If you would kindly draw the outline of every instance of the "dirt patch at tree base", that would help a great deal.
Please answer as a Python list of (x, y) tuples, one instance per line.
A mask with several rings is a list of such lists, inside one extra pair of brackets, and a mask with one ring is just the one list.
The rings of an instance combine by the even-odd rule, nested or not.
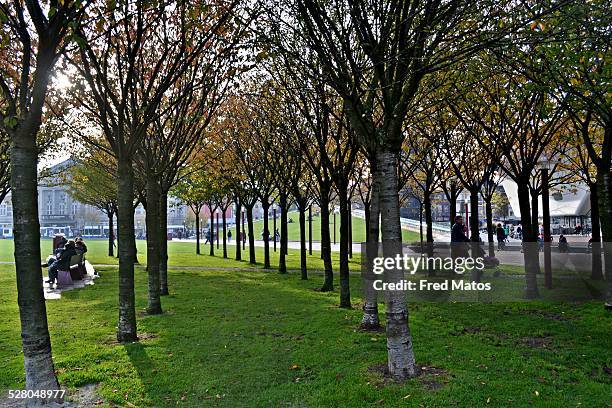
[(362, 324), (360, 324), (354, 329), (358, 332), (371, 333), (384, 333), (387, 331), (386, 330), (385, 326), (381, 325), (377, 327), (366, 326)]
[(524, 337), (520, 339), (519, 343), (525, 346), (532, 348), (552, 349), (553, 338), (549, 336), (533, 336), (535, 337), (527, 336), (529, 337)]
[[(423, 365), (418, 365), (416, 377), (410, 379), (418, 378), (418, 382), (425, 388), (429, 390), (436, 390), (445, 386), (448, 382), (449, 373), (445, 370), (439, 367)], [(378, 388), (379, 388), (389, 385), (398, 384), (391, 376), (385, 363), (368, 367), (367, 372), (375, 375), (375, 379), (368, 382)]]

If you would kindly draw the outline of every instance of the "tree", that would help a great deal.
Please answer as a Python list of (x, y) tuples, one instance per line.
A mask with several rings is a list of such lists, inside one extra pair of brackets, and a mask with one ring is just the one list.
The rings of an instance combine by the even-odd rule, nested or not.
[[(582, 143), (595, 167), (596, 172), (599, 214), (604, 245), (604, 259), (612, 259), (612, 174), (612, 116), (610, 86), (610, 44), (609, 3), (603, 0), (585, 2), (561, 2), (555, 12), (533, 22), (529, 47), (513, 45), (499, 51), (499, 55), (502, 60), (535, 82), (548, 89), (550, 94), (565, 106), (570, 116), (575, 120), (584, 121), (587, 114), (603, 129), (603, 139), (599, 145), (599, 135), (588, 132), (581, 132)], [(612, 311), (612, 284), (610, 284), (607, 295), (606, 308)], [(612, 262), (607, 261), (605, 270), (606, 278), (612, 282)]]
[(366, 229), (366, 267), (362, 269), (361, 278), (364, 303), (363, 308), (363, 315), (360, 326), (363, 330), (374, 331), (380, 330), (380, 323), (378, 309), (378, 294), (374, 287), (373, 283), (377, 278), (373, 271), (373, 259), (378, 256), (379, 248), (379, 203), (376, 186), (373, 179), (371, 170), (372, 168), (371, 159), (365, 151), (361, 149), (356, 159), (354, 178), (355, 178), (355, 188), (364, 207), (364, 214)]
[(114, 257), (114, 218), (117, 214), (117, 194), (116, 187), (117, 181), (114, 172), (116, 167), (116, 163), (113, 157), (106, 155), (102, 152), (97, 152), (79, 161), (71, 168), (70, 175), (70, 179), (66, 180), (69, 184), (69, 194), (76, 200), (84, 204), (90, 205), (102, 211), (108, 217), (109, 229), (108, 255)]
[(487, 229), (488, 253), (490, 257), (495, 257), (495, 244), (494, 246), (495, 238), (495, 227), (493, 223), (493, 206), (492, 202), (494, 195), (498, 193), (498, 187), (505, 177), (504, 175), (497, 172), (497, 167), (494, 163), (492, 171), (489, 172), (483, 183), (480, 193), (485, 205), (485, 214)]
[[(530, 193), (530, 184), (548, 147), (565, 124), (562, 107), (545, 92), (521, 75), (501, 75), (493, 70), (467, 93), (462, 98), (461, 108), (451, 105), (451, 108), (461, 123), (488, 155), (494, 157), (499, 151), (500, 159), (497, 163), (500, 170), (516, 183), (518, 195), (524, 245), (523, 257), (525, 266), (526, 278), (525, 297), (530, 298), (538, 298), (537, 275), (539, 268), (537, 238), (538, 234), (537, 218), (534, 223), (530, 204), (533, 198)], [(472, 123), (476, 124), (478, 129), (482, 129), (482, 133), (473, 131)]]
[[(16, 272), (26, 384), (27, 390), (60, 389), (54, 370), (42, 283), (42, 278), (37, 195), (37, 166), (39, 149), (37, 145), (37, 136), (42, 123), (43, 109), (53, 69), (57, 60), (73, 38), (73, 28), (78, 27), (86, 7), (79, 1), (51, 2), (50, 12), (45, 12), (46, 6), (35, 1), (19, 2), (0, 3), (0, 25), (3, 44), (0, 63), (0, 135), (10, 140), (11, 185), (13, 209), (13, 220), (15, 241), (21, 250), (15, 253)], [(56, 399), (35, 397), (27, 401), (27, 405), (36, 406)]]
[(170, 194), (178, 199), (192, 210), (195, 216), (196, 242), (196, 254), (200, 255), (201, 211), (206, 204), (208, 199), (208, 181), (202, 172), (194, 171), (189, 171), (188, 173), (181, 176), (176, 184), (171, 189)]
[(223, 258), (228, 258), (227, 249), (227, 219), (226, 215), (228, 210), (232, 204), (232, 198), (230, 195), (230, 191), (229, 184), (225, 182), (225, 180), (221, 179), (218, 188), (217, 193), (215, 197), (216, 205), (221, 211), (222, 217), (222, 244)]
[[(415, 125), (409, 127), (411, 136), (405, 139), (405, 148), (400, 157), (400, 172), (406, 174), (398, 176), (398, 180), (405, 179), (399, 185), (405, 188), (408, 178), (412, 180), (411, 187), (407, 189), (409, 193), (415, 193), (415, 189), (419, 190), (417, 196), (422, 197), (422, 205), (425, 215), (426, 237), (426, 249), (428, 256), (433, 256), (433, 230), (432, 201), (433, 195), (440, 187), (448, 163), (439, 148), (441, 140), (437, 130), (425, 125)], [(432, 264), (428, 272), (429, 276), (434, 276), (435, 272)], [(438, 130), (442, 132), (447, 130)]]
[[(582, 118), (577, 115), (572, 117), (572, 123), (568, 130), (572, 132), (571, 147), (569, 153), (565, 156), (565, 160), (561, 162), (562, 168), (572, 174), (577, 181), (581, 181), (588, 187), (590, 194), (591, 218), (591, 231), (592, 253), (591, 279), (600, 280), (604, 278), (602, 271), (601, 246), (601, 228), (599, 212), (598, 191), (599, 185), (597, 175), (598, 171), (591, 159), (591, 155), (584, 148), (583, 141), (585, 137), (591, 139), (593, 148), (596, 152), (602, 148), (601, 144), (603, 141), (603, 130), (593, 119), (592, 115), (588, 112)], [(588, 133), (588, 136), (583, 136), (583, 133)]]
[(270, 235), (268, 218), (270, 207), (276, 195), (276, 178), (271, 164), (274, 159), (272, 147), (278, 131), (278, 127), (274, 117), (270, 116), (266, 108), (268, 102), (265, 85), (263, 91), (255, 88), (249, 97), (236, 98), (233, 103), (235, 127), (234, 132), (233, 146), (235, 150), (235, 155), (240, 162), (245, 178), (245, 191), (255, 193), (256, 197), (250, 195), (243, 200), (246, 209), (249, 222), (249, 243), (252, 254), (251, 261), (254, 262), (254, 240), (252, 228), (252, 209), (257, 199), (261, 203), (263, 211), (263, 231), (262, 236), (264, 243), (264, 268), (270, 268), (270, 254), (269, 241)]
[(248, 30), (248, 23), (251, 17), (245, 7), (235, 7), (232, 11), (235, 23), (228, 23), (211, 35), (207, 44), (201, 51), (199, 56), (186, 71), (168, 90), (171, 96), (160, 103), (160, 114), (154, 122), (149, 138), (145, 139), (143, 152), (149, 167), (145, 173), (156, 177), (160, 186), (159, 194), (160, 214), (159, 221), (160, 230), (159, 255), (160, 294), (169, 295), (167, 272), (167, 220), (168, 192), (178, 180), (182, 168), (195, 156), (208, 147), (213, 132), (207, 132), (218, 109), (231, 86), (235, 84), (235, 75), (247, 69), (247, 65), (239, 61), (238, 54)]
[[(450, 127), (450, 132), (444, 134), (441, 139), (444, 144), (444, 151), (456, 177), (470, 194), (470, 210), (469, 219), (470, 237), (472, 244), (472, 256), (478, 259), (480, 249), (479, 244), (480, 240), (479, 197), (485, 188), (487, 192), (484, 197), (489, 197), (494, 187), (493, 181), (500, 157), (499, 151), (492, 149), (485, 150), (478, 143), (471, 140), (476, 135), (482, 139), (484, 131), (477, 124), (472, 124), (469, 132), (465, 129), (463, 123), (458, 126), (454, 122)], [(490, 252), (493, 250), (493, 232), (492, 221), (487, 210), (487, 228)], [(456, 122), (449, 109), (444, 111), (448, 118), (441, 118), (437, 122), (442, 129), (449, 120)]]
[[(291, 42), (300, 37), (315, 54), (317, 64), (322, 64), (325, 80), (342, 98), (351, 124), (361, 145), (370, 152), (375, 152), (376, 178), (380, 179), (379, 192), (384, 256), (393, 257), (401, 253), (401, 233), (397, 187), (398, 162), (397, 157), (402, 145), (404, 121), (424, 76), (449, 66), (498, 41), (508, 30), (512, 30), (513, 24), (502, 25), (512, 13), (505, 2), (420, 1), (406, 2), (337, 1), (322, 3), (311, 0), (301, 0), (288, 7), (296, 17), (282, 27), (290, 33), (284, 32), (279, 36), (283, 49), (300, 59), (301, 66), (310, 67), (309, 54), (300, 53)], [(406, 303), (403, 292), (387, 293), (387, 330), (388, 364), (391, 375), (398, 381), (417, 375), (410, 333), (408, 328)], [(403, 277), (402, 270), (388, 270), (385, 277), (390, 282), (400, 282)], [(376, 104), (380, 106), (383, 120), (377, 121)], [(293, 27), (300, 31), (296, 36), (291, 36)]]
[(231, 142), (228, 150), (232, 157), (231, 161), (240, 169), (241, 177), (237, 179), (234, 188), (234, 192), (239, 195), (240, 202), (246, 211), (249, 246), (249, 263), (256, 264), (256, 259), (254, 242), (253, 209), (257, 201), (257, 191), (255, 181), (257, 176), (254, 169), (255, 163), (249, 159), (255, 154), (248, 146), (249, 131), (248, 126), (245, 120), (242, 104), (242, 98), (235, 97), (230, 100), (226, 109), (233, 114), (227, 116), (233, 119), (226, 127), (228, 138)]
[(2, 203), (4, 199), (8, 194), (10, 190), (10, 181), (11, 177), (10, 168), (10, 158), (9, 154), (10, 150), (10, 141), (7, 134), (0, 130), (0, 203)]
[[(331, 88), (318, 78), (313, 80), (309, 75), (299, 71), (286, 60), (282, 69), (277, 68), (276, 75), (285, 84), (282, 93), (293, 107), (285, 116), (289, 117), (290, 126), (304, 141), (301, 155), (310, 166), (311, 171), (320, 166), (329, 177), (335, 189), (340, 207), (340, 243), (339, 264), (340, 286), (340, 306), (351, 308), (349, 277), (349, 257), (350, 187), (350, 180), (355, 169), (354, 165), (359, 149), (353, 130), (349, 126), (342, 102)], [(329, 204), (322, 203), (322, 228), (324, 223), (325, 209)]]
[(307, 164), (303, 159), (303, 153), (307, 143), (301, 138), (299, 134), (289, 129), (283, 133), (282, 142), (287, 150), (286, 170), (282, 171), (284, 181), (297, 206), (299, 214), (300, 242), (300, 264), (301, 280), (308, 280), (307, 266), (306, 229), (306, 211), (311, 202), (311, 193), (314, 182), (314, 177)]
[(308, 167), (315, 180), (310, 189), (310, 193), (321, 210), (321, 254), (324, 264), (324, 281), (320, 291), (333, 291), (334, 283), (333, 268), (331, 258), (331, 242), (329, 225), (330, 219), (330, 205), (332, 198), (334, 180), (331, 171), (334, 144), (332, 134), (334, 130), (334, 118), (331, 108), (330, 96), (324, 85), (320, 82), (309, 85), (308, 77), (287, 65), (288, 72), (284, 80), (288, 98), (290, 98), (285, 115), (291, 131), (300, 140), (299, 151), (304, 162)]
[[(133, 261), (135, 256), (134, 223), (132, 209), (134, 183), (133, 160), (151, 125), (160, 114), (159, 107), (163, 100), (172, 96), (167, 91), (193, 64), (218, 30), (223, 30), (227, 23), (235, 3), (216, 7), (200, 4), (178, 4), (180, 11), (163, 3), (129, 2), (109, 3), (94, 9), (100, 23), (79, 33), (79, 53), (70, 59), (83, 81), (77, 83), (73, 95), (80, 109), (101, 128), (111, 153), (117, 158), (117, 172), (121, 175), (118, 184), (119, 285), (119, 320), (117, 337), (120, 342), (137, 341), (134, 295), (134, 270)], [(88, 142), (101, 145), (95, 140), (89, 138)]]
[(494, 215), (498, 217), (502, 217), (505, 219), (509, 214), (509, 207), (510, 203), (505, 193), (497, 192), (494, 194), (491, 202), (493, 207)]
[[(467, 155), (457, 154), (457, 146), (449, 147), (446, 143), (456, 129), (455, 125), (447, 113), (438, 107), (424, 110), (406, 125), (408, 136), (405, 141), (404, 149), (400, 157), (401, 170), (399, 180), (405, 179), (404, 173), (413, 179), (416, 184), (423, 192), (425, 219), (427, 230), (427, 243), (433, 242), (432, 196), (441, 186), (448, 169), (471, 158)], [(459, 179), (458, 169), (454, 168), (456, 176)]]

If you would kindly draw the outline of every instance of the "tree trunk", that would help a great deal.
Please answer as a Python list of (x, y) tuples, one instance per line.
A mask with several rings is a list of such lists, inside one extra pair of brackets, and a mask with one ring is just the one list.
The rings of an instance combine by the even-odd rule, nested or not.
[(469, 223), (471, 236), (470, 237), (471, 242), (479, 242), (479, 225), (478, 202), (479, 192), (477, 188), (470, 189), (470, 216)]
[(305, 204), (305, 200), (299, 200), (298, 203), (299, 214), (300, 232), (300, 260), (301, 280), (308, 280), (307, 270), (306, 241), (306, 233), (305, 210), (306, 212)]
[(114, 218), (114, 212), (109, 210), (108, 215), (109, 229), (108, 250), (108, 256), (110, 257), (114, 257), (114, 221), (113, 216)]
[(329, 203), (329, 187), (323, 187), (321, 193), (321, 216), (321, 254), (324, 264), (324, 282), (320, 290), (324, 292), (333, 291), (333, 268), (331, 258), (331, 241), (329, 223), (330, 218)]
[(434, 243), (433, 234), (433, 223), (432, 210), (431, 193), (428, 191), (424, 193), (424, 210), (425, 214), (426, 234), (426, 242), (430, 243)]
[(227, 226), (226, 211), (227, 210), (222, 208), (222, 226), (223, 240), (222, 245), (223, 243), (223, 258), (227, 258)]
[(602, 280), (603, 278), (602, 262), (600, 222), (599, 216), (598, 187), (597, 183), (589, 183), (590, 197), (591, 215), (592, 253), (592, 264), (591, 279), (596, 280)]
[(160, 262), (160, 239), (160, 187), (156, 178), (152, 175), (148, 175), (146, 183), (147, 205), (146, 215), (147, 235), (147, 262), (148, 284), (148, 304), (146, 310), (148, 314), (153, 315), (162, 313), (160, 293), (160, 272), (159, 268)]
[(168, 262), (167, 219), (168, 197), (167, 192), (161, 191), (160, 198), (159, 221), (160, 226), (159, 237), (160, 250), (159, 253), (159, 262), (160, 284), (160, 294), (163, 296), (169, 295), (168, 282)]
[(254, 241), (255, 241), (254, 233), (253, 216), (253, 205), (249, 206), (246, 206), (248, 229), (249, 251), (249, 263), (256, 264), (255, 247)]
[(485, 207), (487, 228), (488, 250), (488, 254), (491, 258), (495, 256), (494, 247), (494, 236), (493, 215), (491, 199), (490, 196), (485, 200)]
[[(348, 255), (351, 260), (353, 256), (353, 241), (352, 220), (352, 204), (350, 199), (349, 198), (348, 205)], [(367, 226), (366, 229), (367, 231)]]
[(241, 247), (241, 240), (242, 242), (241, 233), (242, 233), (240, 225), (241, 221), (241, 204), (239, 198), (235, 198), (236, 215), (235, 216), (236, 236), (235, 234), (236, 249), (235, 260), (242, 260)]
[(420, 247), (421, 253), (424, 253), (424, 248), (423, 243), (424, 239), (423, 228), (423, 202), (419, 202), (419, 227), (420, 243)]
[[(37, 170), (38, 150), (36, 144), (36, 135), (41, 122), (37, 126), (33, 123), (24, 123), (22, 128), (13, 136), (10, 156), (11, 164), (11, 179), (15, 249), (14, 254), (16, 273), (22, 344), (26, 382), (25, 386), (27, 390), (59, 389), (59, 384), (55, 375), (42, 281), (39, 221), (38, 217)], [(31, 401), (36, 404), (54, 399), (36, 399)]]
[(457, 215), (457, 202), (458, 190), (456, 186), (455, 185), (451, 185), (450, 189), (449, 210), (450, 223), (451, 229), (454, 224), (456, 215)]
[(541, 273), (539, 259), (540, 248), (539, 244), (538, 239), (540, 235), (539, 212), (539, 204), (538, 200), (539, 194), (534, 190), (530, 190), (531, 198), (531, 218), (533, 229), (535, 233), (536, 243), (534, 250), (537, 255), (533, 266), (536, 271), (536, 275)]
[[(408, 324), (408, 312), (405, 291), (385, 291), (387, 325), (386, 329), (387, 335), (388, 366), (389, 372), (396, 381), (401, 381), (417, 375), (417, 369), (413, 349), (412, 340)], [(380, 188), (379, 192), (383, 254), (384, 258), (394, 258), (402, 255), (401, 227), (400, 222), (398, 188), (398, 170), (397, 153), (390, 151), (378, 151), (376, 155)], [(403, 269), (399, 268), (386, 269), (384, 274), (386, 282), (398, 284), (404, 279)]]
[(537, 232), (533, 227), (531, 216), (530, 199), (529, 188), (526, 181), (517, 181), (517, 192), (519, 203), (519, 207), (521, 215), (521, 221), (523, 237), (523, 256), (525, 268), (526, 285), (525, 290), (525, 297), (529, 299), (539, 298), (539, 292), (537, 284), (537, 274), (539, 267), (539, 253), (537, 245)]
[(365, 236), (366, 244), (370, 240), (369, 236), (370, 230), (369, 225), (370, 227), (371, 211), (372, 206), (371, 204), (373, 200), (374, 199), (370, 199), (368, 203), (364, 202), (364, 221), (366, 226), (365, 231)]
[(309, 205), (308, 214), (310, 215), (308, 216), (309, 222), (308, 234), (309, 236), (309, 254), (312, 255), (312, 232), (313, 234), (312, 227), (312, 205)]
[[(433, 257), (433, 224), (432, 209), (431, 194), (428, 190), (429, 188), (428, 186), (425, 192), (424, 190), (424, 207), (425, 213), (426, 235), (426, 251), (428, 257)], [(428, 276), (432, 277), (436, 275), (433, 263), (428, 263)]]
[(287, 237), (288, 230), (287, 221), (287, 196), (285, 192), (281, 191), (279, 195), (279, 202), (281, 213), (281, 217), (280, 221), (281, 225), (280, 249), (279, 260), (279, 273), (287, 273), (286, 260), (288, 242)]
[(196, 254), (200, 256), (200, 234), (201, 230), (200, 221), (200, 216), (199, 211), (195, 214), (196, 216), (195, 224), (196, 226)]
[(349, 235), (349, 228), (348, 223), (350, 222), (349, 211), (348, 188), (348, 179), (343, 179), (336, 182), (339, 197), (340, 211), (340, 236), (339, 269), (340, 293), (340, 308), (351, 308), (349, 270)]
[(380, 218), (378, 186), (379, 177), (373, 176), (376, 172), (375, 164), (371, 164), (371, 173), (373, 177), (371, 196), (370, 202), (366, 206), (366, 260), (367, 264), (365, 268), (362, 267), (362, 279), (364, 299), (363, 314), (361, 325), (362, 329), (375, 331), (380, 329), (377, 297), (378, 293), (374, 288), (374, 281), (378, 278), (373, 272), (373, 259), (378, 256), (379, 244), (379, 232), (380, 226), (379, 222)]
[(210, 256), (214, 256), (215, 252), (214, 251), (214, 246), (215, 236), (214, 238), (215, 230), (215, 226), (214, 211), (210, 204), (209, 206), (210, 220), (210, 227), (209, 231), (210, 243), (209, 254)]
[[(470, 221), (469, 219), (470, 228), (471, 254), (473, 259), (480, 258), (480, 245), (479, 222), (478, 202), (479, 200), (479, 188), (474, 187), (470, 191)], [(474, 268), (471, 273), (471, 279), (475, 282), (480, 282), (481, 272), (478, 268)]]
[(136, 252), (134, 228), (134, 176), (131, 158), (120, 157), (118, 161), (118, 174), (122, 175), (118, 179), (118, 225), (119, 253), (119, 317), (117, 337), (119, 342), (129, 342), (138, 341), (135, 308), (134, 281), (134, 261), (136, 257)]
[[(604, 274), (605, 278), (608, 283), (605, 306), (607, 310), (612, 311), (612, 175), (608, 164), (608, 168), (603, 171), (598, 168), (597, 177), (598, 191), (599, 213), (603, 242), (604, 264)], [(606, 133), (610, 128), (606, 127)]]
[(269, 226), (269, 219), (268, 221), (270, 203), (266, 200), (261, 200), (262, 207), (263, 211), (263, 224), (264, 228), (263, 232), (264, 248), (264, 268), (269, 270), (270, 266), (270, 252), (269, 239), (270, 235)]

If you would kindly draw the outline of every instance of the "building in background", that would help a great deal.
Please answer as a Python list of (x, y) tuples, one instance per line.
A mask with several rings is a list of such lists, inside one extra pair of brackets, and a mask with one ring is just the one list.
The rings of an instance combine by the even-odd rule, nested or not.
[[(70, 168), (75, 162), (71, 160), (67, 160), (52, 167), (45, 172), (45, 176), (40, 179), (38, 189), (38, 200), (41, 237), (51, 237), (59, 232), (69, 236), (81, 235), (90, 238), (101, 237), (108, 237), (109, 231), (107, 215), (97, 208), (80, 202), (73, 199), (68, 192), (67, 182), (70, 176)], [(13, 218), (10, 192), (0, 205), (0, 237), (9, 238), (13, 236)], [(168, 225), (174, 227), (184, 227), (188, 207), (172, 201), (172, 205), (168, 205)], [(146, 233), (144, 208), (140, 204), (135, 211), (135, 230), (137, 237), (144, 238)]]
[[(549, 197), (549, 202), (552, 234), (564, 233), (565, 234), (572, 230), (578, 225), (582, 226), (582, 230), (587, 234), (590, 230), (590, 216), (591, 212), (590, 199), (590, 193), (587, 187), (579, 183), (565, 186), (563, 190), (551, 190)], [(510, 180), (504, 180), (502, 185), (506, 193), (513, 212), (516, 218), (520, 220), (520, 210), (516, 183)], [(542, 198), (540, 195), (538, 205), (539, 213), (538, 217), (541, 223), (542, 217)]]

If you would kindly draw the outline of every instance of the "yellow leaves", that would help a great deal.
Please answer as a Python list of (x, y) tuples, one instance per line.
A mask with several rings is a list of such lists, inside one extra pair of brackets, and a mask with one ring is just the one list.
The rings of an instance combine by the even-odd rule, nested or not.
[(490, 106), (490, 110), (495, 113), (499, 113), (500, 109), (499, 110), (499, 106), (494, 104)]
[(258, 53), (255, 58), (256, 62), (258, 62), (258, 63), (268, 58), (268, 54), (266, 51), (262, 51)]
[(581, 83), (578, 79), (573, 77), (574, 78), (570, 78), (570, 84), (574, 86), (579, 86)]
[(296, 364), (293, 364), (290, 368), (291, 370), (295, 370), (300, 369), (300, 366)]

